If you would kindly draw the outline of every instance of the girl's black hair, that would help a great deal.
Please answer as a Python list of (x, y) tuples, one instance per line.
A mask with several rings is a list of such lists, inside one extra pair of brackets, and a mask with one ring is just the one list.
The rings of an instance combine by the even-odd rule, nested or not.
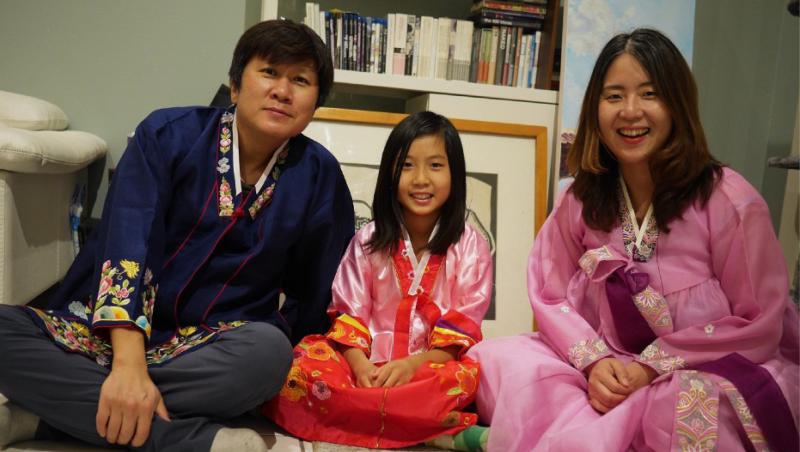
[(428, 111), (422, 111), (410, 115), (397, 124), (389, 136), (383, 151), (372, 205), (375, 230), (373, 235), (366, 245), (370, 252), (383, 251), (393, 253), (402, 237), (403, 209), (397, 198), (398, 188), (402, 167), (412, 142), (419, 137), (438, 134), (443, 137), (451, 178), (450, 196), (441, 208), (437, 233), (428, 244), (427, 248), (434, 254), (445, 254), (449, 246), (458, 242), (464, 230), (466, 209), (466, 170), (462, 144), (458, 132), (450, 121), (442, 115)]

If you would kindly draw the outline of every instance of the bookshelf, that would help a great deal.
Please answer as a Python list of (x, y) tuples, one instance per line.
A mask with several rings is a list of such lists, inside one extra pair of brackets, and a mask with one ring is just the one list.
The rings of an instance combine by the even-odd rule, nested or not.
[[(551, 91), (556, 47), (560, 40), (558, 35), (561, 15), (560, 0), (547, 0), (547, 14), (541, 33), (538, 68), (535, 81), (535, 89), (527, 88), (517, 89), (509, 87), (479, 83), (480, 89), (469, 89), (458, 83), (452, 85), (427, 82), (432, 80), (425, 77), (413, 77), (414, 82), (403, 83), (390, 74), (365, 74), (354, 71), (336, 70), (336, 81), (347, 85), (362, 84), (375, 87), (385, 86), (392, 87), (414, 85), (420, 80), (423, 85), (433, 87), (432, 92), (452, 92), (456, 94), (472, 95), (477, 92), (484, 93), (482, 97), (492, 97), (528, 101), (541, 101), (554, 98), (553, 94), (526, 93), (522, 91)], [(400, 0), (393, 2), (378, 2), (366, 0), (315, 0), (321, 10), (326, 11), (333, 9), (345, 11), (358, 11), (362, 16), (385, 17), (390, 13), (425, 15), (436, 17), (449, 17), (455, 19), (469, 19), (472, 0)], [(284, 17), (301, 22), (306, 15), (305, 0), (262, 0), (262, 20)], [(427, 89), (422, 87), (419, 91)]]
[[(555, 45), (561, 40), (557, 34), (561, 15), (560, 0), (548, 0), (548, 15), (543, 27), (539, 70), (536, 75), (536, 88), (511, 87), (464, 81), (336, 69), (332, 94), (326, 105), (332, 107), (377, 111), (391, 113), (410, 113), (422, 110), (433, 110), (452, 119), (517, 124), (537, 127), (544, 131), (535, 138), (546, 149), (545, 158), (537, 158), (533, 185), (548, 179), (553, 152), (554, 135), (559, 97), (559, 91), (537, 88), (551, 85)], [(385, 17), (390, 13), (397, 13), (468, 19), (473, 0), (399, 0), (392, 2), (379, 2), (372, 0), (315, 0), (321, 10), (358, 11), (362, 16)], [(306, 14), (305, 0), (262, 0), (262, 20), (283, 17), (302, 22)], [(537, 200), (548, 198), (547, 189), (537, 189), (531, 204), (545, 205)], [(495, 150), (490, 146), (479, 151), (492, 154)], [(546, 214), (546, 208), (536, 213), (542, 219)], [(338, 144), (347, 147), (347, 143)]]

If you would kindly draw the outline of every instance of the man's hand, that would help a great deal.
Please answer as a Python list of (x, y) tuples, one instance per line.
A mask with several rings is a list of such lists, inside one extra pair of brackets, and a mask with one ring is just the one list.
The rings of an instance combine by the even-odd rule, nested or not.
[(139, 331), (120, 328), (115, 328), (110, 332), (114, 357), (111, 372), (104, 382), (101, 388), (96, 419), (96, 427), (99, 435), (112, 444), (129, 445), (139, 448), (148, 439), (154, 412), (163, 419), (169, 422), (169, 416), (158, 389), (149, 377), (144, 356), (144, 338)]
[(590, 366), (588, 370), (588, 391), (589, 401), (592, 407), (599, 412), (605, 413), (614, 408), (627, 398), (632, 391), (630, 387), (630, 379), (623, 362), (613, 357), (601, 359)]
[(401, 385), (410, 382), (419, 365), (418, 361), (407, 357), (405, 358), (391, 361), (373, 371), (373, 376), (375, 387), (392, 387)]

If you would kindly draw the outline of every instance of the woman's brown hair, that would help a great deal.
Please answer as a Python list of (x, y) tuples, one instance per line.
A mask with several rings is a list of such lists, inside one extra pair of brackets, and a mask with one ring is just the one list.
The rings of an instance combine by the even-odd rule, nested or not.
[(680, 217), (685, 209), (698, 198), (704, 204), (710, 196), (716, 182), (722, 174), (722, 165), (710, 154), (699, 115), (697, 86), (690, 69), (680, 52), (668, 38), (656, 30), (641, 28), (628, 33), (616, 35), (605, 46), (598, 57), (585, 92), (576, 136), (567, 158), (568, 167), (575, 180), (570, 189), (583, 205), (582, 217), (585, 223), (593, 229), (610, 231), (617, 221), (619, 209), (618, 187), (619, 171), (617, 163), (610, 151), (601, 140), (598, 118), (598, 109), (606, 73), (614, 60), (624, 52), (633, 56), (648, 74), (659, 97), (671, 115), (673, 126), (664, 148), (653, 153), (649, 163), (654, 189), (652, 200), (654, 217), (660, 229), (668, 232), (668, 222)]

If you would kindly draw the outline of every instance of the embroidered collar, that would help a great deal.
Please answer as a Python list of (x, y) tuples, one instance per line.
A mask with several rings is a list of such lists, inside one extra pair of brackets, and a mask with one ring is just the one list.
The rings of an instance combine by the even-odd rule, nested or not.
[[(420, 287), (420, 283), (431, 254), (429, 250), (426, 249), (423, 253), (422, 257), (418, 261), (407, 229), (403, 225), (402, 229), (405, 246), (402, 253), (410, 262), (413, 269), (413, 276), (411, 284), (408, 291), (408, 295), (415, 295)], [(430, 242), (430, 238), (434, 237), (438, 229), (439, 222), (437, 222), (432, 231), (427, 242)]]
[[(241, 198), (241, 180), (239, 176), (238, 147), (236, 136), (235, 113), (229, 110), (223, 113), (220, 119), (217, 171), (219, 179), (219, 199), (218, 206), (219, 216), (239, 216), (241, 210), (234, 211), (234, 201), (236, 197)], [(251, 193), (259, 193), (251, 203), (247, 210), (253, 220), (261, 209), (270, 203), (289, 151), (288, 140), (277, 149), (253, 191), (238, 201), (244, 205), (251, 197)], [(230, 182), (234, 182), (236, 191), (234, 194)]]
[[(232, 150), (233, 174), (235, 181), (235, 193), (238, 197), (242, 192), (242, 183), (240, 166), (239, 151), (238, 128), (236, 119), (237, 115), (235, 111), (232, 123)], [(284, 143), (279, 146), (268, 163), (257, 182), (253, 185), (255, 192), (259, 192), (263, 186), (268, 176), (275, 164), (278, 156), (284, 149), (288, 143), (288, 139)]]
[(638, 223), (625, 182), (620, 174), (620, 189), (621, 193), (619, 211), (620, 219), (622, 227), (623, 241), (627, 254), (635, 260), (645, 262), (649, 260), (655, 248), (659, 232), (653, 214), (653, 207), (651, 203), (640, 226)]

